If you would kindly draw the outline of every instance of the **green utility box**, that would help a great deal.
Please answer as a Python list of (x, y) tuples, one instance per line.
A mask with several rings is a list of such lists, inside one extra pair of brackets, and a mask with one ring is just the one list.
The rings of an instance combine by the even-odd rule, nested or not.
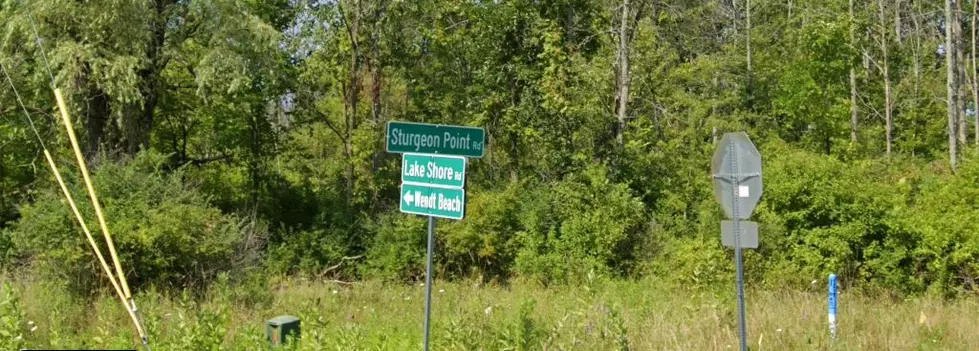
[(267, 324), (267, 338), (272, 346), (280, 346), (292, 340), (300, 337), (301, 330), (300, 326), (301, 322), (299, 318), (286, 315), (282, 315), (269, 320)]

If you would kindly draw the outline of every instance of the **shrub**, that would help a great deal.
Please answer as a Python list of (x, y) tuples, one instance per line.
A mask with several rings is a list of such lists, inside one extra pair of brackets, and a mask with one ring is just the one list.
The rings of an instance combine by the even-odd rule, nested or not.
[[(979, 163), (966, 156), (957, 174), (952, 174), (940, 163), (928, 165), (914, 159), (896, 157), (845, 162), (836, 157), (793, 148), (778, 140), (763, 144), (764, 194), (751, 220), (759, 222), (760, 247), (745, 253), (746, 277), (768, 286), (809, 288), (812, 281), (836, 272), (845, 285), (908, 294), (920, 293), (929, 290), (946, 296), (965, 291), (979, 291), (979, 238), (975, 234), (979, 229), (979, 189)], [(732, 250), (720, 246), (720, 206), (697, 189), (708, 187), (703, 184), (661, 191), (654, 206), (656, 244), (646, 264), (650, 273), (685, 285), (703, 288), (727, 285), (733, 278)]]
[(520, 210), (520, 195), (526, 191), (521, 183), (513, 182), (505, 189), (498, 191), (491, 190), (467, 192), (465, 220), (459, 221), (442, 221), (439, 226), (440, 252), (450, 273), (460, 276), (474, 275), (481, 276), (485, 279), (498, 278), (507, 278), (512, 270), (517, 248), (516, 233), (521, 229), (517, 216)]
[(425, 276), (425, 259), (427, 244), (427, 223), (423, 217), (397, 213), (389, 213), (380, 217), (377, 223), (373, 225), (376, 234), (367, 253), (367, 260), (363, 269), (370, 275), (386, 279), (414, 279)]
[(284, 230), (280, 239), (281, 243), (276, 244), (270, 249), (267, 264), (271, 272), (278, 274), (303, 273), (317, 274), (324, 272), (327, 268), (344, 262), (330, 272), (339, 275), (349, 275), (350, 268), (354, 266), (342, 261), (351, 245), (347, 242), (349, 236), (345, 230), (334, 228), (323, 228), (321, 229), (299, 230), (298, 231)]
[(517, 234), (519, 246), (515, 264), (518, 273), (537, 278), (544, 282), (555, 280), (571, 280), (582, 277), (589, 272), (623, 274), (628, 273), (634, 264), (646, 216), (643, 203), (633, 196), (626, 185), (611, 182), (604, 167), (597, 166), (552, 185), (543, 184), (525, 192), (520, 200), (521, 205), (519, 217), (522, 229)]
[(899, 247), (901, 255), (894, 255), (882, 263), (888, 265), (904, 264), (914, 273), (913, 280), (916, 288), (926, 287), (936, 293), (947, 295), (962, 291), (979, 292), (979, 235), (979, 190), (976, 186), (979, 182), (979, 162), (972, 160), (963, 163), (956, 175), (930, 175), (920, 182), (909, 205), (897, 207), (893, 222), (905, 230), (902, 236), (909, 237), (917, 246)]
[(771, 268), (765, 279), (774, 284), (789, 283), (800, 287), (808, 285), (811, 279), (821, 278), (834, 271), (846, 282), (886, 282), (896, 288), (910, 283), (911, 267), (905, 264), (892, 265), (882, 264), (882, 259), (901, 259), (914, 242), (905, 240), (900, 227), (894, 226), (891, 221), (893, 209), (905, 202), (910, 187), (898, 181), (900, 159), (890, 163), (886, 160), (857, 161), (848, 165), (831, 156), (790, 149), (776, 143), (767, 153), (772, 156), (765, 160), (765, 194), (756, 216), (768, 232), (761, 233), (759, 253), (765, 256)]
[[(183, 170), (163, 171), (165, 156), (155, 153), (141, 153), (128, 162), (103, 164), (92, 174), (116, 248), (131, 285), (138, 287), (149, 283), (164, 286), (201, 286), (218, 272), (235, 267), (245, 267), (258, 256), (251, 251), (260, 250), (264, 231), (260, 225), (247, 227), (210, 205), (209, 200), (191, 184), (184, 182)], [(67, 280), (83, 290), (91, 289), (105, 281), (103, 272), (56, 185), (49, 182), (39, 190), (34, 202), (20, 208), (20, 220), (14, 223), (9, 233), (14, 247), (14, 254), (20, 262), (31, 266), (49, 278)], [(94, 211), (78, 178), (65, 172), (66, 181), (97, 242), (102, 242), (99, 227), (94, 217)], [(109, 259), (108, 250), (103, 246), (103, 254)]]
[(658, 257), (651, 263), (649, 268), (652, 275), (658, 277), (665, 277), (669, 280), (685, 287), (704, 288), (727, 288), (734, 279), (734, 266), (730, 251), (721, 246), (719, 235), (698, 235), (691, 237), (668, 238), (663, 244), (664, 248), (662, 255)]

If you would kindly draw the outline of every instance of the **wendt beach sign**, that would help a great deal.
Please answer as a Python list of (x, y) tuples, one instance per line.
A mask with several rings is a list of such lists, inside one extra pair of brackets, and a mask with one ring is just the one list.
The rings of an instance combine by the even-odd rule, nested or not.
[(415, 214), (459, 220), (463, 218), (464, 214), (465, 193), (463, 189), (455, 188), (445, 188), (406, 183), (401, 185), (401, 199), (400, 208), (401, 212)]

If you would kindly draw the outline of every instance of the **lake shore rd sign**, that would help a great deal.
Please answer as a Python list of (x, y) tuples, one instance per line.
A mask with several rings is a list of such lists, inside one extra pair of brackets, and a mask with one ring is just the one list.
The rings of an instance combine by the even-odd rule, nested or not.
[(465, 185), (465, 177), (466, 157), (417, 154), (404, 153), (403, 156), (403, 163), (401, 179), (403, 183), (409, 183), (461, 188)]
[(465, 190), (458, 188), (447, 188), (416, 184), (405, 183), (401, 185), (400, 206), (401, 212), (436, 217), (460, 220), (464, 217), (465, 199)]
[(389, 121), (387, 125), (386, 144), (386, 151), (394, 153), (410, 153), (452, 155), (476, 158), (484, 157), (485, 151), (485, 132), (482, 128), (405, 122)]

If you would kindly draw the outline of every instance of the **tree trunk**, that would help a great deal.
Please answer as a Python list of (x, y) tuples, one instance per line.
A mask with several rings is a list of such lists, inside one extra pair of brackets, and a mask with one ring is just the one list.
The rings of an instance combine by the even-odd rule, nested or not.
[[(858, 101), (856, 83), (856, 76), (855, 67), (850, 67), (849, 74), (850, 92), (851, 114), (851, 142), (855, 144), (858, 142), (858, 124), (859, 120)], [(850, 0), (849, 3), (850, 28), (849, 32), (851, 45), (855, 48), (856, 47), (855, 34), (855, 22), (853, 6), (854, 8), (854, 0)]]
[(618, 93), (617, 99), (618, 103), (617, 112), (617, 126), (615, 134), (616, 141), (619, 146), (623, 145), (624, 141), (624, 135), (627, 124), (627, 111), (629, 96), (630, 73), (629, 68), (629, 47), (628, 24), (630, 16), (630, 0), (623, 0), (620, 20), (618, 58)]
[(249, 142), (250, 156), (247, 162), (248, 166), (248, 172), (251, 184), (249, 188), (250, 196), (250, 204), (254, 210), (257, 210), (259, 205), (259, 197), (261, 193), (262, 176), (261, 153), (261, 133), (259, 124), (261, 116), (261, 109), (256, 108), (252, 108), (247, 118), (249, 127), (250, 138)]
[(977, 71), (976, 55), (977, 41), (977, 15), (979, 15), (979, 11), (977, 11), (977, 4), (973, 3), (973, 8), (971, 32), (972, 36), (972, 44), (970, 48), (972, 65), (970, 70), (972, 70), (971, 89), (973, 100), (973, 104), (972, 108), (975, 119), (974, 130), (974, 142), (977, 148), (979, 148), (979, 85)]
[(956, 113), (958, 120), (958, 140), (960, 145), (967, 145), (967, 134), (968, 130), (966, 122), (966, 117), (964, 113), (964, 108), (966, 99), (964, 90), (963, 77), (965, 77), (965, 66), (964, 51), (961, 47), (962, 39), (962, 28), (960, 19), (961, 7), (961, 1), (956, 1), (956, 9), (953, 10), (953, 23), (955, 47), (956, 63), (956, 74), (957, 78), (955, 87), (957, 96)]
[(353, 131), (356, 127), (356, 121), (361, 82), (360, 77), (360, 44), (358, 39), (362, 14), (361, 1), (356, 1), (351, 14), (353, 18), (348, 18), (346, 25), (351, 47), (348, 80), (345, 90), (344, 133), (344, 155), (346, 159), (345, 172), (345, 188), (348, 204), (352, 204), (355, 182), (352, 137)]
[(884, 109), (885, 113), (886, 154), (888, 157), (891, 155), (893, 142), (892, 137), (893, 127), (892, 104), (892, 97), (891, 82), (889, 74), (888, 43), (886, 32), (888, 32), (886, 24), (886, 14), (884, 0), (878, 0), (879, 12), (879, 16), (881, 35), (880, 40), (883, 59), (882, 63), (882, 67), (885, 90), (885, 105)]
[(898, 45), (903, 45), (903, 40), (901, 31), (902, 27), (901, 6), (902, 0), (895, 0), (894, 9), (894, 20), (895, 40)]
[(946, 20), (945, 31), (947, 89), (948, 138), (950, 162), (953, 173), (957, 168), (957, 150), (956, 131), (957, 115), (956, 106), (958, 105), (956, 99), (956, 69), (957, 65), (954, 52), (953, 26), (951, 23), (954, 17), (952, 0), (945, 0), (945, 16)]
[(108, 123), (110, 119), (110, 102), (108, 96), (100, 89), (94, 88), (86, 107), (86, 119), (85, 128), (87, 139), (87, 149), (85, 153), (86, 158), (91, 159), (98, 154), (101, 147), (104, 143), (109, 143), (107, 139), (106, 132), (108, 128)]
[(143, 99), (141, 107), (134, 107), (126, 109), (132, 116), (127, 116), (129, 120), (122, 126), (125, 133), (125, 153), (132, 155), (141, 150), (149, 149), (155, 114), (155, 109), (159, 102), (161, 87), (161, 74), (168, 62), (163, 55), (163, 49), (165, 44), (167, 24), (166, 12), (167, 6), (171, 5), (172, 0), (156, 0), (154, 3), (151, 24), (151, 35), (147, 44), (146, 65), (138, 71), (140, 82), (139, 90)]
[[(371, 111), (372, 127), (376, 129), (382, 129), (381, 116), (382, 68), (380, 49), (380, 27), (380, 18), (384, 9), (384, 2), (376, 5), (372, 21), (371, 44), (371, 57), (369, 70), (371, 77), (371, 101), (372, 107)], [(372, 172), (376, 172), (379, 168), (380, 156), (380, 148), (376, 148), (372, 155)]]
[(921, 51), (921, 28), (919, 18), (921, 14), (920, 8), (916, 8), (916, 5), (920, 7), (920, 2), (911, 3), (912, 8), (910, 17), (914, 27), (914, 31), (912, 49), (913, 73), (915, 81), (914, 88), (915, 99), (918, 95), (918, 90), (921, 79), (921, 61), (919, 56)]
[(745, 0), (744, 6), (745, 18), (744, 34), (745, 50), (745, 58), (747, 62), (748, 74), (747, 90), (748, 92), (748, 109), (751, 110), (754, 105), (754, 91), (752, 90), (751, 71), (751, 0)]

